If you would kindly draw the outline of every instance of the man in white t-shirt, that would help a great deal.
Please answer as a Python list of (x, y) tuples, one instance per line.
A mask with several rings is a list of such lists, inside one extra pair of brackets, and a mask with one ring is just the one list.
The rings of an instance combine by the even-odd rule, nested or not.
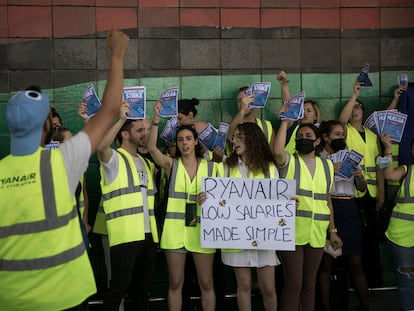
[(0, 305), (3, 310), (61, 310), (85, 308), (87, 298), (96, 292), (96, 288), (92, 269), (82, 239), (78, 214), (76, 208), (74, 194), (80, 178), (87, 168), (90, 155), (94, 152), (105, 133), (110, 127), (118, 113), (121, 102), (123, 83), (123, 61), (128, 45), (129, 38), (121, 32), (113, 30), (108, 33), (107, 39), (111, 54), (111, 64), (101, 108), (79, 133), (55, 150), (49, 150), (42, 148), (53, 127), (48, 96), (38, 89), (33, 87), (18, 93), (10, 99), (6, 109), (6, 119), (11, 135), (11, 154), (0, 160), (0, 214), (0, 296)]

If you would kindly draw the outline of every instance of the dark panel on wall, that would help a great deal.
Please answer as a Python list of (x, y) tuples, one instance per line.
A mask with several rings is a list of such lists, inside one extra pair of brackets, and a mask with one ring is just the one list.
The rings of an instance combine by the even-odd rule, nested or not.
[(340, 34), (341, 34), (341, 38), (375, 38), (379, 37), (380, 33), (381, 32), (377, 29), (360, 29), (356, 30), (352, 29), (343, 29)]
[(260, 40), (254, 39), (222, 39), (221, 42), (222, 46), (221, 53), (221, 61), (223, 69), (253, 69), (260, 68), (261, 64), (260, 57)]
[(81, 69), (85, 70), (90, 69), (96, 69), (96, 41), (93, 39), (55, 39), (54, 42), (55, 53), (54, 57), (55, 67), (57, 69)]
[(254, 39), (256, 38), (260, 38), (260, 29), (258, 28), (238, 28), (226, 27), (222, 27), (221, 30), (221, 38), (250, 38)]
[(63, 87), (68, 85), (72, 85), (81, 83), (90, 82), (95, 82), (97, 79), (96, 75), (96, 71), (92, 70), (58, 70), (53, 72), (53, 78), (54, 86), (55, 88), (59, 87)]
[(409, 28), (405, 29), (382, 29), (380, 32), (381, 37), (384, 38), (388, 37), (391, 38), (395, 38), (414, 37), (414, 28)]
[(379, 70), (379, 39), (377, 38), (368, 39), (360, 38), (354, 39), (341, 39), (341, 68), (342, 72), (347, 73), (352, 73), (360, 71), (364, 63), (370, 63), (370, 71)]
[[(109, 69), (110, 59), (110, 54), (107, 43), (106, 39), (97, 39), (97, 47), (96, 51), (97, 55), (97, 66), (98, 70), (105, 70)], [(124, 70), (138, 70), (138, 39), (130, 39), (127, 51), (124, 60)]]
[(302, 72), (316, 72), (323, 73), (334, 72), (338, 72), (340, 68), (340, 40), (334, 38), (330, 39), (301, 39), (301, 65)]
[(414, 65), (414, 58), (413, 54), (414, 48), (414, 40), (411, 38), (385, 38), (381, 40), (380, 49), (381, 47), (381, 59), (382, 69), (392, 69), (397, 67), (401, 69), (412, 69)]
[(337, 29), (303, 29), (302, 27), (301, 32), (301, 37), (304, 38), (338, 38), (340, 35), (340, 31)]
[(261, 32), (261, 37), (264, 38), (298, 38), (300, 37), (301, 31), (299, 27), (282, 27), (278, 28), (274, 28), (262, 29)]
[(45, 40), (39, 40), (21, 43), (11, 44), (8, 46), (7, 59), (9, 65), (9, 69), (14, 69), (27, 70), (34, 69), (39, 70), (48, 69), (52, 69), (53, 63), (52, 40), (47, 39)]
[(221, 34), (221, 29), (218, 27), (181, 27), (180, 30), (180, 36), (182, 39), (185, 38), (220, 38)]
[(9, 75), (8, 71), (0, 71), (0, 92), (7, 92), (9, 87)]
[(154, 27), (150, 28), (140, 28), (138, 29), (138, 33), (140, 38), (179, 38), (179, 28), (177, 27)]
[(8, 45), (4, 44), (5, 45), (0, 45), (0, 70), (4, 69), (8, 69), (8, 62), (7, 57)]
[(180, 40), (181, 69), (219, 69), (221, 65), (220, 62), (220, 40), (195, 40)]
[(155, 40), (147, 39), (143, 39), (139, 41), (139, 67), (142, 69), (178, 69), (180, 66), (179, 61), (180, 63), (179, 54), (180, 52), (179, 47), (180, 43), (178, 39), (153, 39)]
[(43, 89), (48, 89), (53, 87), (52, 80), (52, 71), (48, 70), (44, 71), (39, 70), (26, 70), (22, 71), (10, 71), (9, 75), (10, 83), (10, 91), (16, 91), (24, 89), (30, 85), (34, 84), (39, 86)]
[(290, 72), (293, 70), (298, 70), (300, 67), (301, 58), (300, 39), (262, 39), (261, 42), (261, 49), (262, 69), (281, 68)]

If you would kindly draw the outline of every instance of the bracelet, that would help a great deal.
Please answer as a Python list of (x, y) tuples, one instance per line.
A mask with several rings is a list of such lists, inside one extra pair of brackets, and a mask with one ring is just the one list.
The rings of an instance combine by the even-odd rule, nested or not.
[(150, 123), (154, 126), (157, 126), (161, 123), (159, 122), (157, 123), (153, 121)]
[(337, 228), (334, 228), (329, 231), (332, 233), (337, 233), (338, 232)]
[(384, 156), (392, 156), (392, 152), (384, 152)]

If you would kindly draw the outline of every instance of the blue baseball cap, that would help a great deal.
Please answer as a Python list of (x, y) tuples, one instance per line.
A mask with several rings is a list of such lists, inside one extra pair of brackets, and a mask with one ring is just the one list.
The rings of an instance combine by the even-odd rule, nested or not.
[(11, 137), (11, 154), (18, 156), (26, 155), (34, 153), (39, 147), (41, 143), (42, 129), (44, 123), (49, 113), (50, 109), (48, 96), (39, 92), (32, 90), (18, 92), (9, 100), (6, 111), (6, 121), (10, 131)]

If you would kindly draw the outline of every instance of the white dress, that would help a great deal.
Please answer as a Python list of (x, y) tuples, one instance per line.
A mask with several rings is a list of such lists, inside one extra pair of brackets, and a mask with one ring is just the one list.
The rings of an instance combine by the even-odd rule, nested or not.
[[(221, 254), (222, 262), (226, 265), (234, 267), (256, 267), (258, 268), (266, 266), (275, 266), (281, 264), (277, 256), (276, 251), (272, 250), (263, 250), (245, 249), (247, 250), (235, 251), (228, 251), (222, 250)], [(248, 170), (245, 164), (239, 159), (238, 169), (243, 178), (248, 178)], [(279, 176), (276, 166), (275, 167), (275, 177)]]

